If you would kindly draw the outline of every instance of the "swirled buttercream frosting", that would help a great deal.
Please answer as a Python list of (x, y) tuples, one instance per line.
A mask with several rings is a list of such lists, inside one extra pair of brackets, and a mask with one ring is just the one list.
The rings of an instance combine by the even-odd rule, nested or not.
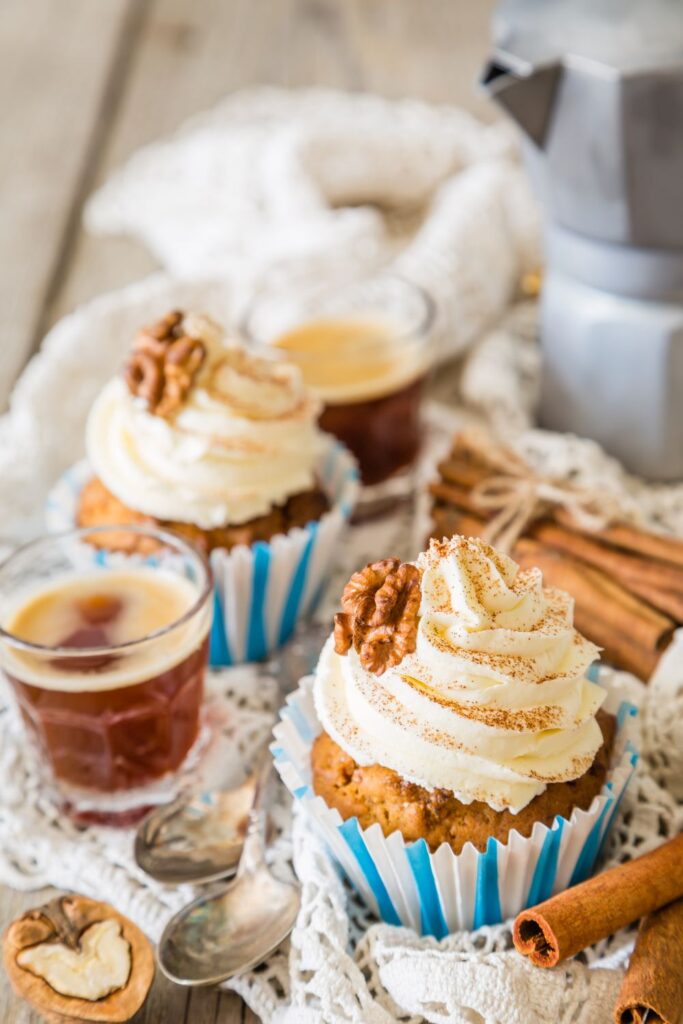
[(344, 656), (337, 653), (331, 637), (321, 654), (314, 685), (316, 711), (324, 729), (360, 765), (379, 764), (428, 789), (449, 789), (461, 802), (483, 801), (494, 809), (518, 812), (551, 783), (576, 779), (588, 770), (603, 740), (595, 717), (605, 692), (586, 677), (586, 670), (600, 652), (573, 628), (573, 600), (565, 591), (544, 587), (539, 569), (521, 570), (513, 560), (478, 539), (457, 536), (441, 542), (432, 541), (429, 550), (418, 557), (421, 594), (415, 650), (380, 675), (365, 670), (353, 645)]
[(139, 397), (131, 393), (122, 377), (111, 380), (96, 399), (88, 420), (86, 440), (89, 462), (108, 489), (127, 506), (158, 519), (192, 523), (204, 529), (239, 524), (269, 512), (273, 506), (315, 485), (315, 469), (323, 437), (317, 426), (319, 404), (304, 387), (299, 369), (285, 362), (260, 357), (239, 344), (226, 340), (220, 328), (206, 316), (185, 314), (181, 333), (204, 344), (205, 358), (186, 395), (171, 416), (153, 415)]

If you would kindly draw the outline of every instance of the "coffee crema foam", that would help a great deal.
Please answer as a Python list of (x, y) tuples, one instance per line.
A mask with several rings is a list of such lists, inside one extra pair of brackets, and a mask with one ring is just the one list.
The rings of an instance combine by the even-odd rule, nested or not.
[(5, 641), (0, 646), (0, 663), (7, 674), (23, 683), (65, 693), (98, 692), (131, 686), (170, 670), (197, 649), (207, 636), (211, 621), (211, 603), (158, 639), (113, 652), (111, 659), (104, 655), (101, 665), (84, 669), (78, 666), (79, 650), (113, 647), (142, 640), (171, 626), (193, 608), (200, 595), (195, 584), (176, 573), (156, 567), (140, 567), (133, 569), (98, 571), (66, 575), (50, 585), (28, 591), (15, 601), (13, 610), (4, 617), (3, 628), (18, 639), (48, 647), (63, 648), (58, 655), (23, 650)]
[(496, 810), (519, 811), (551, 783), (575, 779), (588, 770), (603, 740), (595, 716), (606, 693), (586, 678), (585, 673), (600, 651), (573, 628), (573, 600), (563, 591), (543, 587), (540, 569), (522, 571), (514, 561), (478, 539), (458, 537), (435, 543), (416, 560), (421, 573), (421, 604), (415, 652), (405, 657), (400, 664), (379, 677), (364, 670), (353, 647), (345, 656), (336, 655), (332, 638), (326, 643), (317, 669), (314, 689), (316, 708), (322, 726), (342, 748), (362, 766), (378, 763), (427, 789), (450, 789), (461, 802), (483, 801)]
[(306, 384), (328, 404), (351, 404), (375, 400), (397, 392), (423, 376), (428, 371), (424, 347), (418, 339), (402, 338), (400, 324), (387, 318), (348, 316), (319, 318), (305, 322), (281, 335), (272, 342), (274, 346), (288, 352), (292, 360), (300, 367)]
[(182, 332), (204, 343), (206, 358), (179, 410), (169, 419), (149, 413), (142, 401), (131, 394), (122, 378), (110, 380), (96, 400), (87, 421), (86, 444), (90, 464), (108, 489), (128, 507), (161, 520), (191, 523), (205, 529), (244, 523), (266, 513), (292, 495), (312, 488), (324, 436), (316, 425), (321, 403), (306, 390), (299, 369), (285, 361), (260, 357), (236, 343), (227, 341), (220, 328), (207, 317), (186, 313), (181, 326)]

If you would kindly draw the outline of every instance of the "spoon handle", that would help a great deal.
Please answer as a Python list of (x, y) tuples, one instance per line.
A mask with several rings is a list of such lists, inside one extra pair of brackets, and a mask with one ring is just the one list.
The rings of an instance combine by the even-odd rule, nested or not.
[(259, 755), (255, 776), (256, 780), (253, 803), (251, 808), (247, 830), (237, 872), (237, 878), (253, 873), (264, 862), (265, 854), (265, 839), (268, 807), (269, 803), (273, 768), (273, 764), (268, 742)]

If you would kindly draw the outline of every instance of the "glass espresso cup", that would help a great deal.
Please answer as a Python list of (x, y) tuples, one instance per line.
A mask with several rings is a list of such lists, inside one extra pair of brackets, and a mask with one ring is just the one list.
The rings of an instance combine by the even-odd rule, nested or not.
[(242, 326), (250, 341), (280, 349), (288, 360), (300, 366), (305, 382), (324, 402), (320, 427), (339, 438), (356, 456), (365, 490), (364, 501), (380, 495), (380, 487), (410, 467), (418, 454), (421, 440), (420, 406), (424, 382), (431, 365), (431, 331), (435, 307), (429, 295), (416, 285), (398, 276), (386, 274), (364, 283), (338, 289), (319, 289), (301, 294), (265, 288), (252, 305)]
[(43, 768), (70, 813), (79, 820), (119, 824), (132, 822), (157, 799), (197, 742), (212, 611), (212, 582), (209, 567), (201, 554), (174, 535), (150, 528), (103, 528), (81, 529), (30, 542), (0, 564), (0, 662)]

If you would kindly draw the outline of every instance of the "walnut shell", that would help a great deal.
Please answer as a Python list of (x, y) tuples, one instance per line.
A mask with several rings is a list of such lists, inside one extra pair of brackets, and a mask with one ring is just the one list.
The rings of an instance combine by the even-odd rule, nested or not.
[[(151, 945), (142, 932), (129, 920), (107, 904), (71, 893), (27, 912), (10, 925), (4, 936), (3, 947), (5, 968), (15, 993), (35, 1007), (50, 1024), (76, 1024), (80, 1022), (98, 1022), (102, 1024), (122, 1024), (132, 1018), (145, 1001), (154, 977), (154, 957)], [(119, 926), (121, 935), (128, 945), (130, 954), (130, 970), (126, 983), (101, 999), (92, 1000), (63, 995), (54, 989), (43, 977), (20, 965), (17, 959), (24, 950), (48, 943), (60, 943), (78, 951), (80, 938), (93, 924), (113, 919)]]

